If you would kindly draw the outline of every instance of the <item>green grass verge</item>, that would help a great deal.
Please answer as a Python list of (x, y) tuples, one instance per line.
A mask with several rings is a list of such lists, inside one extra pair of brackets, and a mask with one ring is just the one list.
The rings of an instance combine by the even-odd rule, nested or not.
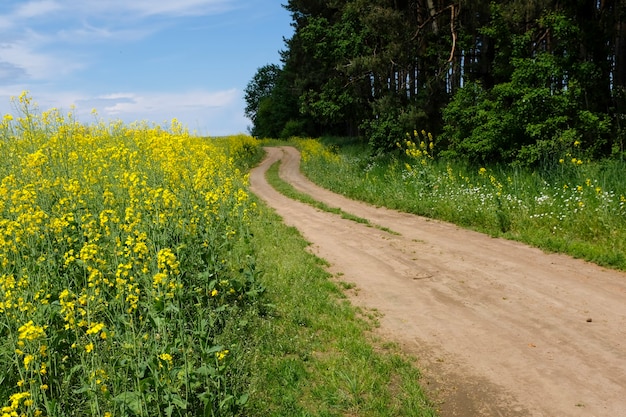
[(277, 161), (267, 170), (266, 177), (271, 186), (282, 194), (290, 198), (312, 206), (320, 210), (338, 215), (345, 219), (349, 220), (382, 230), (392, 234), (398, 235), (398, 233), (388, 228), (377, 225), (372, 223), (367, 219), (354, 215), (336, 207), (332, 207), (311, 197), (310, 195), (297, 191), (293, 186), (282, 180), (279, 176), (280, 161)]
[(240, 369), (247, 369), (250, 395), (246, 415), (251, 416), (432, 416), (436, 415), (421, 389), (419, 383), (420, 374), (410, 359), (402, 356), (394, 345), (377, 340), (370, 332), (376, 324), (376, 315), (360, 311), (350, 304), (342, 290), (351, 288), (352, 284), (335, 282), (326, 270), (324, 262), (307, 251), (308, 244), (295, 229), (285, 226), (279, 217), (259, 202), (260, 214), (251, 225), (258, 258), (257, 264), (262, 273), (259, 278), (266, 289), (264, 297), (266, 304), (252, 325), (246, 325), (249, 331)]
[(409, 158), (403, 155), (372, 157), (366, 144), (352, 142), (344, 144), (336, 140), (329, 142), (321, 149), (302, 139), (292, 143), (303, 150), (302, 172), (312, 181), (323, 187), (351, 198), (382, 206), (450, 222), (495, 236), (521, 241), (548, 251), (564, 253), (609, 267), (626, 270), (626, 183), (623, 179), (626, 168), (624, 161), (576, 162), (564, 160), (547, 169), (533, 170), (507, 166), (476, 166), (464, 163), (426, 158)]

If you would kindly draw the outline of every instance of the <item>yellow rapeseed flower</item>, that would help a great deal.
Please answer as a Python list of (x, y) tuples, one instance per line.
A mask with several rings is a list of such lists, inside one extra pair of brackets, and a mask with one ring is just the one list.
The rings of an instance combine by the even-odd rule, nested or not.
[(95, 323), (91, 325), (91, 326), (86, 332), (86, 334), (90, 335), (91, 334), (96, 334), (100, 332), (105, 326), (104, 323)]
[(20, 406), (20, 402), (24, 402), (30, 398), (30, 392), (20, 392), (12, 394), (9, 398), (9, 404), (11, 405), (6, 406), (1, 409), (3, 417), (6, 415), (11, 417), (18, 416), (17, 410), (18, 410)]
[(156, 287), (164, 283), (167, 279), (167, 274), (161, 272), (156, 274), (153, 277), (153, 287)]
[[(203, 138), (194, 138), (175, 120), (166, 129), (142, 124), (127, 126), (121, 123), (82, 125), (69, 113), (66, 117), (54, 108), (39, 116), (27, 110), (31, 98), (25, 93), (19, 97), (23, 117), (7, 115), (0, 122), (9, 141), (0, 142), (1, 153), (11, 155), (0, 162), (0, 275), (0, 312), (6, 328), (18, 329), (6, 349), (15, 363), (8, 365), (8, 380), (19, 381), (16, 391), (59, 390), (59, 409), (66, 409), (75, 396), (66, 392), (52, 368), (52, 358), (59, 358), (55, 369), (69, 369), (83, 363), (86, 372), (94, 372), (100, 354), (116, 354), (108, 350), (110, 340), (118, 337), (101, 320), (111, 317), (111, 327), (118, 328), (122, 354), (131, 354), (137, 349), (150, 349), (149, 338), (155, 335), (150, 309), (160, 300), (172, 298), (177, 306), (198, 261), (211, 250), (230, 269), (232, 259), (226, 248), (240, 244), (230, 241), (240, 238), (254, 206), (247, 189), (248, 179), (237, 167), (239, 155), (248, 159), (260, 149), (257, 141), (245, 135), (232, 139), (225, 149)], [(100, 388), (75, 400), (83, 406), (74, 411), (78, 414), (87, 414), (92, 400), (108, 395), (107, 378), (96, 372), (91, 381)], [(48, 343), (50, 308), (56, 308), (61, 321), (58, 327), (69, 339), (68, 343)], [(8, 411), (26, 415), (40, 415), (44, 412), (36, 408), (48, 393), (39, 392), (28, 410), (29, 398), (10, 397), (22, 408)], [(234, 292), (234, 283), (223, 282), (213, 290), (196, 292), (193, 296), (210, 298)], [(314, 140), (305, 140), (307, 151), (335, 160), (340, 157)], [(418, 132), (412, 140), (422, 146), (425, 159), (432, 142)], [(163, 366), (173, 362), (172, 354), (156, 352)], [(222, 349), (216, 358), (223, 361), (229, 353)], [(137, 345), (127, 348), (128, 340), (137, 340)], [(145, 334), (147, 339), (130, 338)], [(136, 336), (125, 332), (142, 332)]]
[(216, 356), (219, 361), (223, 360), (229, 353), (229, 350), (221, 350), (223, 351), (216, 352)]
[(18, 330), (19, 334), (18, 339), (32, 340), (40, 338), (44, 338), (46, 336), (45, 332), (44, 327), (34, 325), (32, 320), (21, 326)]
[(29, 354), (25, 356), (23, 360), (24, 368), (28, 370), (31, 362), (34, 360), (34, 356), (30, 354)]
[(162, 271), (168, 271), (173, 274), (179, 274), (179, 263), (176, 256), (170, 248), (164, 248), (159, 251), (157, 255), (157, 262), (158, 268)]

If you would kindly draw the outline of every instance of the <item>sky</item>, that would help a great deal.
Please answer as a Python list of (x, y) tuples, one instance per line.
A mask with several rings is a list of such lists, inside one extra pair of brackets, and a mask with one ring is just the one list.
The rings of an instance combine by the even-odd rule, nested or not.
[(220, 136), (247, 132), (251, 122), (244, 115), (244, 89), (259, 67), (269, 64), (280, 64), (280, 51), (285, 49), (284, 38), (292, 37), (291, 16), (282, 6), (282, 0), (0, 0), (0, 114), (17, 114), (12, 98), (27, 90), (41, 112), (55, 107), (65, 113), (72, 111), (80, 122), (94, 122), (93, 109), (101, 120), (144, 121), (164, 126), (175, 118), (195, 134), (206, 136)]

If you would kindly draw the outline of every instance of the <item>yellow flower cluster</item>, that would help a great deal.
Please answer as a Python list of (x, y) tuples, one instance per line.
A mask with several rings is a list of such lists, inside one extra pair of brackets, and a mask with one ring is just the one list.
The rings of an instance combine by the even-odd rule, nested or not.
[(20, 409), (20, 404), (27, 406), (32, 405), (32, 400), (30, 400), (30, 392), (20, 392), (11, 395), (9, 399), (9, 405), (2, 407), (1, 412), (2, 412), (1, 417), (17, 417), (23, 414), (17, 413)]
[(18, 331), (19, 333), (18, 339), (33, 340), (39, 338), (45, 338), (46, 335), (43, 327), (34, 325), (32, 320), (19, 327)]
[(229, 350), (221, 350), (215, 354), (218, 361), (221, 361), (225, 359), (229, 353)]
[(478, 172), (480, 177), (486, 177), (488, 178), (491, 185), (497, 190), (496, 193), (497, 196), (502, 196), (503, 184), (498, 181), (494, 175), (488, 173), (487, 169), (483, 167), (481, 167)]
[[(414, 130), (412, 135), (407, 133), (404, 143), (397, 142), (396, 146), (402, 150), (410, 158), (420, 162), (423, 166), (426, 164), (428, 160), (433, 158), (434, 144), (434, 140), (432, 134), (423, 130), (420, 132)], [(407, 168), (409, 171), (413, 168), (407, 163)]]
[(300, 151), (302, 160), (306, 161), (312, 157), (320, 157), (328, 161), (337, 161), (340, 159), (339, 156), (333, 147), (329, 147), (325, 146), (317, 140), (308, 138), (291, 138), (291, 141), (296, 142)]
[[(246, 219), (253, 207), (248, 197), (247, 178), (238, 170), (232, 157), (208, 139), (192, 137), (176, 119), (166, 128), (145, 123), (126, 125), (120, 122), (83, 125), (53, 109), (38, 115), (29, 96), (23, 93), (15, 102), (21, 116), (4, 115), (0, 123), (0, 154), (5, 155), (0, 162), (0, 325), (8, 334), (1, 357), (14, 357), (14, 364), (3, 364), (2, 382), (19, 386), (21, 391), (0, 399), (3, 415), (38, 415), (49, 401), (71, 400), (77, 381), (83, 381), (90, 399), (98, 404), (112, 404), (114, 384), (106, 381), (116, 373), (114, 358), (130, 344), (134, 355), (150, 343), (156, 346), (164, 337), (151, 342), (138, 335), (157, 331), (165, 319), (157, 317), (164, 309), (164, 299), (178, 307), (183, 303), (177, 298), (193, 273), (189, 268), (202, 267), (203, 260), (221, 254), (213, 249), (225, 247), (245, 226)], [(254, 152), (252, 139), (241, 136), (232, 141), (231, 151), (238, 153)], [(173, 358), (168, 354), (151, 353), (170, 365)], [(119, 383), (118, 390), (133, 390)], [(72, 405), (57, 403), (60, 408)]]

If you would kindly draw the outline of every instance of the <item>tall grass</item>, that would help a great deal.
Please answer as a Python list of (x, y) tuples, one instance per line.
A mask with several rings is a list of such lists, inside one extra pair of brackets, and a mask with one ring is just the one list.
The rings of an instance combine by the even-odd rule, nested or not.
[(535, 170), (505, 166), (475, 166), (463, 163), (441, 160), (433, 156), (427, 139), (422, 143), (402, 143), (402, 149), (394, 156), (372, 157), (366, 145), (354, 143), (342, 147), (339, 142), (332, 142), (325, 147), (308, 140), (299, 140), (299, 145), (303, 151), (303, 172), (318, 184), (348, 196), (375, 204), (448, 221), (494, 235), (523, 241), (550, 251), (562, 252), (603, 265), (626, 270), (626, 183), (623, 179), (626, 172), (626, 164), (622, 161), (590, 162), (575, 158), (558, 161), (550, 168)]

